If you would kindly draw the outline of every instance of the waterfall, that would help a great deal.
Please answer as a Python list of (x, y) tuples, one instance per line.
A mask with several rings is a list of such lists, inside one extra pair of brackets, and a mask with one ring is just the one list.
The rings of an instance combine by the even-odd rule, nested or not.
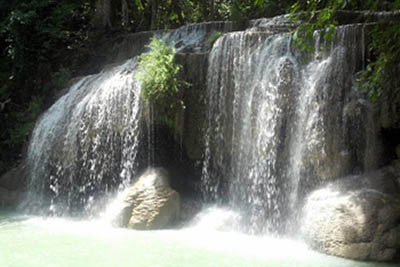
[[(324, 181), (377, 168), (380, 152), (374, 108), (357, 89), (354, 82), (356, 72), (364, 66), (365, 46), (364, 29), (362, 25), (339, 26), (331, 44), (320, 44), (318, 32), (315, 36), (317, 52), (304, 61), (304, 53), (292, 47), (284, 16), (268, 20), (252, 21), (248, 30), (227, 33), (217, 40), (209, 54), (205, 95), (206, 101), (205, 114), (203, 157), (200, 188), (205, 201), (229, 206), (233, 211), (236, 222), (231, 228), (251, 233), (281, 234), (296, 230), (298, 213), (305, 195)], [(161, 151), (156, 107), (142, 105), (140, 98), (141, 86), (133, 77), (137, 67), (137, 57), (132, 57), (97, 74), (82, 78), (70, 87), (68, 92), (43, 114), (36, 124), (28, 151), (27, 164), (30, 173), (27, 198), (24, 205), (28, 210), (56, 214), (94, 214), (104, 207), (107, 196), (114, 195), (132, 183), (142, 167), (159, 164), (161, 152), (170, 157), (170, 151)], [(208, 37), (217, 31), (232, 31), (235, 25), (219, 22), (185, 26), (159, 35), (184, 56), (193, 53), (203, 54), (208, 51)], [(137, 51), (118, 52), (118, 60), (124, 55), (137, 55)], [(319, 47), (325, 47), (326, 53), (320, 54)], [(182, 134), (177, 141), (183, 147)], [(130, 44), (120, 44), (128, 50)], [(198, 185), (193, 181), (193, 189)], [(182, 154), (173, 156), (182, 158)]]
[[(209, 112), (206, 139), (205, 163), (203, 169), (203, 184), (207, 197), (216, 197), (216, 191), (229, 198), (229, 202), (243, 210), (247, 210), (245, 217), (249, 219), (249, 228), (256, 230), (260, 227), (260, 223), (270, 226), (277, 226), (280, 210), (280, 188), (276, 179), (278, 175), (278, 156), (282, 141), (279, 133), (284, 125), (284, 104), (286, 96), (286, 83), (291, 83), (293, 68), (295, 64), (288, 48), (289, 34), (274, 36), (259, 33), (241, 32), (226, 35), (217, 41), (209, 58), (208, 97)], [(287, 71), (287, 75), (282, 74)]]
[[(362, 68), (364, 52), (364, 29), (359, 24), (338, 27), (333, 43), (321, 45), (326, 48), (324, 55), (317, 50), (314, 56), (304, 62), (304, 54), (291, 47), (289, 33), (253, 30), (226, 34), (216, 42), (210, 54), (207, 87), (207, 115), (203, 169), (202, 174), (202, 191), (206, 200), (227, 204), (242, 213), (240, 224), (243, 230), (252, 233), (284, 233), (296, 228), (296, 216), (304, 195), (324, 180), (337, 178), (349, 174), (359, 173), (377, 166), (377, 156), (369, 152), (376, 148), (376, 133), (366, 129), (378, 129), (373, 123), (373, 109), (354, 85), (355, 73)], [(316, 48), (320, 48), (318, 32), (315, 34)]]
[(133, 77), (137, 69), (137, 55), (144, 51), (143, 47), (149, 40), (152, 35), (156, 35), (181, 52), (203, 52), (207, 50), (206, 42), (211, 34), (217, 31), (225, 31), (234, 29), (233, 23), (218, 22), (189, 25), (169, 32), (138, 33), (126, 36), (122, 43), (115, 45), (120, 49), (117, 53), (110, 51), (115, 60), (124, 62), (105, 68), (102, 72), (82, 78), (71, 86), (67, 92), (43, 114), (36, 124), (29, 146), (27, 160), (29, 179), (26, 199), (22, 205), (27, 210), (49, 214), (64, 215), (86, 215), (91, 216), (97, 214), (105, 207), (109, 197), (114, 196), (135, 180), (139, 170), (157, 163), (157, 145), (155, 123), (155, 108), (151, 105), (145, 107), (140, 99), (141, 89), (139, 82)]
[(132, 59), (119, 66), (108, 69), (96, 75), (88, 76), (80, 80), (43, 115), (37, 123), (33, 133), (28, 153), (28, 165), (31, 177), (28, 187), (28, 196), (25, 205), (32, 209), (41, 209), (46, 206), (48, 211), (55, 214), (74, 213), (76, 209), (84, 207), (88, 212), (92, 209), (92, 205), (101, 193), (110, 193), (112, 189), (121, 184), (129, 183), (135, 174), (140, 132), (138, 116), (140, 107), (140, 86), (132, 77), (137, 64), (136, 59)]

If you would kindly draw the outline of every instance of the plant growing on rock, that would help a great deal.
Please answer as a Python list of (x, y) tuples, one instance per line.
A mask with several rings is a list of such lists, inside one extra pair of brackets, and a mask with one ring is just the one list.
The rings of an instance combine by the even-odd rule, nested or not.
[(209, 39), (207, 41), (207, 46), (210, 50), (212, 48), (214, 44), (217, 40), (217, 39), (223, 35), (222, 32), (218, 31), (214, 33), (209, 37)]
[(139, 61), (139, 71), (134, 75), (138, 80), (142, 82), (142, 95), (145, 100), (149, 102), (153, 102), (163, 98), (167, 95), (175, 95), (179, 90), (179, 84), (177, 76), (181, 66), (175, 63), (175, 49), (168, 46), (164, 41), (154, 37), (148, 46), (150, 52), (141, 55)]
[(175, 116), (178, 111), (185, 108), (183, 100), (183, 89), (188, 87), (190, 84), (179, 79), (178, 75), (182, 65), (177, 64), (175, 60), (175, 49), (167, 45), (163, 40), (153, 37), (148, 47), (150, 50), (149, 52), (141, 55), (139, 59), (139, 71), (135, 74), (135, 78), (139, 80), (142, 84), (142, 96), (146, 103), (152, 105), (158, 110), (169, 127)]

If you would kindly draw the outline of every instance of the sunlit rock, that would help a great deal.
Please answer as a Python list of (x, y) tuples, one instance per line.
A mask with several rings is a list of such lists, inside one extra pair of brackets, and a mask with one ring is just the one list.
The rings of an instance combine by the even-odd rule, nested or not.
[(400, 211), (399, 190), (396, 180), (394, 169), (386, 168), (366, 176), (346, 177), (312, 193), (308, 198), (304, 210), (304, 218), (302, 232), (306, 241), (312, 248), (328, 254), (358, 260), (391, 261), (400, 255)]
[(167, 172), (161, 168), (153, 168), (144, 173), (130, 190), (125, 200), (126, 205), (121, 214), (121, 226), (139, 230), (147, 230), (162, 229), (170, 226), (177, 221), (179, 217), (180, 207), (180, 196), (175, 190), (171, 189)]

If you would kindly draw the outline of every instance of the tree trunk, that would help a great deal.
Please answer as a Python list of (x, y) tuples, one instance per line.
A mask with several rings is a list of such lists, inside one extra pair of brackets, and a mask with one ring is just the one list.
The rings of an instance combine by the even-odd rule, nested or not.
[(127, 27), (129, 24), (129, 10), (127, 2), (127, 0), (121, 0), (121, 15), (122, 23), (123, 27)]
[(212, 21), (215, 19), (215, 11), (214, 0), (211, 0), (210, 3), (210, 15), (209, 20)]
[(111, 0), (98, 0), (96, 3), (96, 7), (95, 12), (94, 19), (93, 23), (95, 27), (102, 30), (106, 30), (107, 28), (111, 28), (111, 12)]
[(157, 24), (157, 12), (158, 4), (158, 0), (152, 0), (151, 3), (151, 7), (152, 11), (151, 16), (151, 30), (156, 30), (158, 25)]

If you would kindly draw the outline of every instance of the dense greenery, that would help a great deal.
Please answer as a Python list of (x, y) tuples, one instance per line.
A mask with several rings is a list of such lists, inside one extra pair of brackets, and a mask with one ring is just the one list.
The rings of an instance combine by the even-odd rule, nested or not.
[(164, 41), (154, 37), (148, 46), (150, 50), (149, 52), (141, 55), (139, 62), (139, 72), (136, 73), (136, 78), (142, 82), (142, 95), (147, 102), (156, 102), (168, 95), (174, 96), (178, 93), (179, 89), (178, 73), (181, 67), (175, 63), (175, 50), (173, 47), (169, 47)]
[[(368, 64), (365, 70), (360, 72), (358, 81), (362, 89), (368, 93), (371, 100), (374, 101), (378, 99), (383, 93), (383, 85), (385, 84), (385, 80), (389, 80), (396, 76), (400, 70), (400, 21), (384, 21), (374, 26), (371, 33), (372, 35), (372, 40), (369, 46), (369, 49), (372, 54), (372, 57), (368, 59)], [(400, 1), (397, 0), (397, 10), (400, 6)], [(400, 94), (400, 87), (398, 88), (393, 88)]]
[[(303, 21), (300, 25), (295, 28), (293, 35), (294, 43), (304, 51), (311, 52), (313, 48), (312, 44), (314, 31), (319, 30), (321, 39), (326, 43), (330, 43), (335, 33), (335, 29), (338, 24), (336, 13), (340, 10), (366, 10), (370, 12), (381, 11), (400, 11), (400, 0), (385, 1), (373, 0), (364, 1), (348, 0), (311, 0), (307, 1), (299, 1), (293, 4), (290, 8), (292, 21)], [(359, 72), (358, 81), (360, 88), (367, 93), (372, 101), (376, 101), (383, 92), (384, 82), (393, 72), (397, 70), (400, 63), (400, 21), (382, 20), (375, 22), (370, 33), (372, 39), (368, 46), (370, 55), (367, 59), (368, 63), (366, 69)], [(396, 89), (400, 92), (400, 88)]]
[(178, 75), (181, 66), (175, 62), (175, 49), (168, 46), (164, 41), (154, 37), (148, 46), (150, 50), (149, 52), (141, 55), (139, 61), (139, 72), (137, 72), (135, 76), (142, 84), (142, 96), (149, 105), (157, 106), (157, 109), (163, 112), (163, 116), (166, 122), (169, 124), (174, 120), (174, 116), (177, 110), (180, 109), (185, 108), (182, 98), (182, 90), (189, 86), (186, 82), (179, 80)]
[(14, 1), (8, 1), (2, 0), (0, 4), (1, 19), (0, 24), (0, 117), (1, 124), (0, 139), (0, 173), (12, 165), (4, 162), (13, 162), (20, 157), (22, 147), (27, 140), (36, 119), (48, 102), (49, 98), (58, 88), (62, 87), (72, 74), (72, 69), (79, 64), (77, 51), (87, 40), (87, 31), (89, 24), (89, 15), (86, 4), (80, 1), (50, 1), (38, 0), (26, 1), (22, 0)]

